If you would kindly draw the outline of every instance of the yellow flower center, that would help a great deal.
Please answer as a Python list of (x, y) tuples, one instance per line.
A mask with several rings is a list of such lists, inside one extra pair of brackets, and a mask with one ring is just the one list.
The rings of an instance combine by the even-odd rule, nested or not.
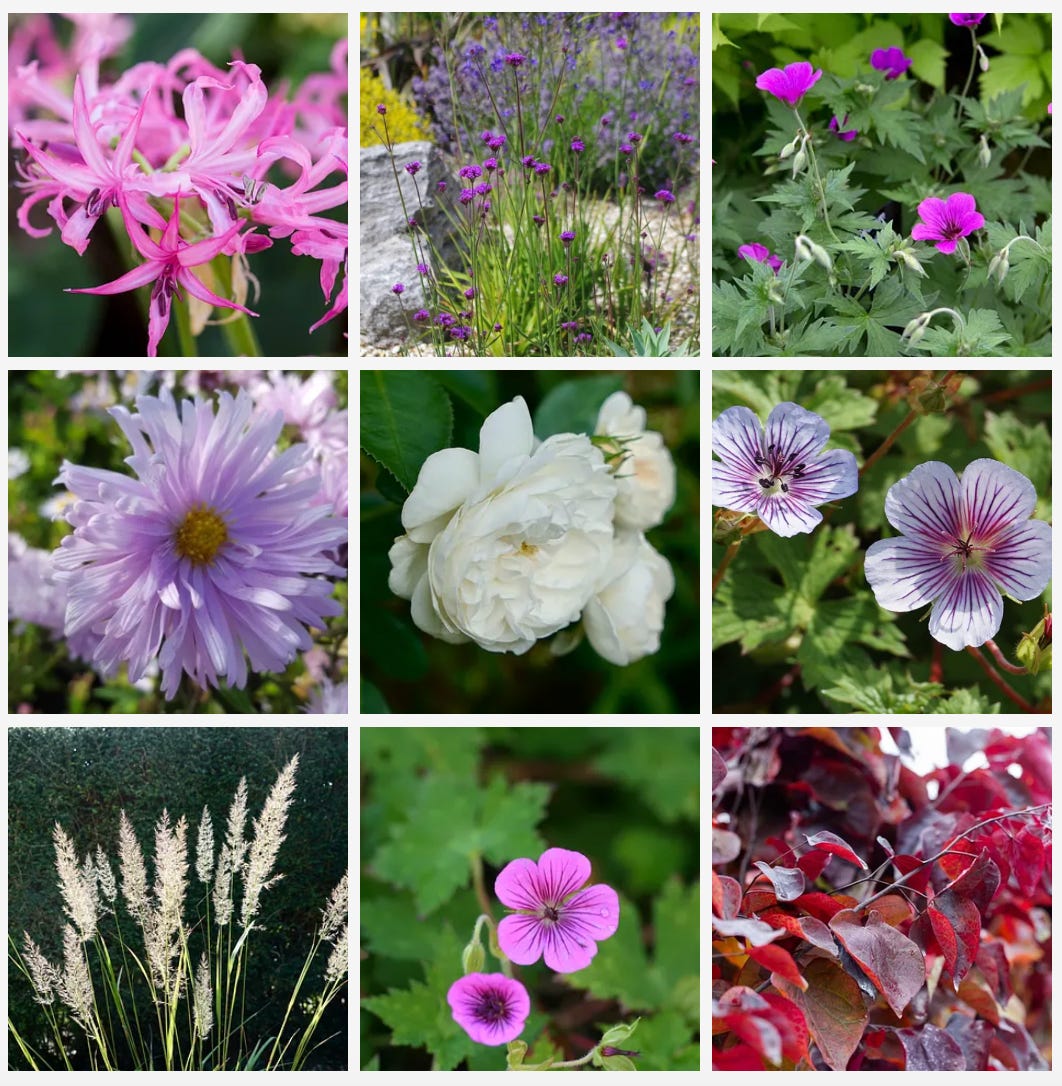
[(175, 549), (180, 556), (189, 559), (193, 565), (206, 565), (212, 562), (220, 548), (229, 538), (226, 524), (220, 515), (203, 502), (189, 510), (176, 530), (174, 537)]
[(535, 545), (524, 541), (522, 541), (518, 552), (526, 556), (532, 556), (537, 553), (539, 548)]

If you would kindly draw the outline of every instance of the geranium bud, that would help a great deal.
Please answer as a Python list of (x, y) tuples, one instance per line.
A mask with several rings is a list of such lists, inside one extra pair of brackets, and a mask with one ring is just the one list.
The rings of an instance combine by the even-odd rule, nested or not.
[(986, 138), (983, 134), (980, 139), (979, 161), (982, 168), (988, 168), (991, 163), (991, 152), (987, 142)]
[(905, 265), (913, 271), (923, 277), (927, 277), (928, 273), (924, 269), (920, 261), (909, 252), (903, 249), (895, 251), (894, 256)]
[(806, 167), (807, 161), (807, 156), (802, 146), (794, 158), (792, 172), (793, 178)]
[(799, 136), (795, 138), (781, 150), (779, 157), (783, 160), (791, 156), (796, 150), (800, 141)]
[(462, 953), (462, 970), (465, 975), (482, 972), (485, 964), (486, 956), (482, 945), (477, 935), (464, 949)]

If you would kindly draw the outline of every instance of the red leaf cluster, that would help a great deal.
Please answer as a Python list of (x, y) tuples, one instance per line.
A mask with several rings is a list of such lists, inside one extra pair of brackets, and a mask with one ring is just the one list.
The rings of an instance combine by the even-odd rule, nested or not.
[[(1050, 1046), (1051, 774), (1049, 733), (1044, 729), (1021, 738), (994, 731), (947, 732), (950, 765), (922, 776), (901, 756), (883, 753), (878, 728), (713, 728), (713, 835), (722, 835), (728, 846), (713, 854), (713, 1067), (718, 1070), (1047, 1070)], [(911, 748), (903, 729), (890, 729), (900, 752)], [(963, 769), (969, 756), (981, 752), (988, 767)]]

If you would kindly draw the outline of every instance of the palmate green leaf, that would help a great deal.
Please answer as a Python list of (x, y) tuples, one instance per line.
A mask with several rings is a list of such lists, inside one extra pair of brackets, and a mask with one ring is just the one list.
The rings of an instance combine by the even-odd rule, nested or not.
[(727, 353), (733, 355), (757, 355), (761, 353), (764, 341), (760, 325), (767, 319), (765, 309), (759, 301), (742, 294), (733, 283), (712, 284), (712, 355)]
[(1000, 96), (1016, 85), (1021, 88), (1021, 104), (1023, 108), (1039, 98), (1044, 92), (1044, 83), (1037, 57), (1006, 54), (993, 58), (990, 69), (981, 76), (982, 97), (987, 100)]
[(1044, 423), (1040, 422), (1035, 425), (1023, 422), (1011, 412), (995, 413), (990, 411), (985, 414), (984, 439), (993, 457), (1020, 472), (1030, 480), (1038, 493), (1048, 491), (1051, 471), (1051, 438)]
[[(621, 896), (619, 926), (614, 936), (599, 944), (597, 955), (588, 967), (565, 977), (567, 984), (601, 999), (618, 999), (627, 1012), (672, 1009), (681, 1014), (690, 1012), (688, 978), (697, 976), (699, 969), (699, 886), (683, 887), (676, 879), (668, 883), (656, 899), (652, 929), (656, 951), (650, 959), (642, 940), (642, 923), (636, 907)], [(643, 1032), (647, 1020), (639, 1024), (639, 1048), (645, 1044)]]
[(845, 241), (840, 248), (856, 257), (859, 278), (868, 275), (870, 288), (874, 288), (888, 273), (892, 264), (890, 256), (885, 247), (895, 240), (895, 235), (888, 223), (876, 237), (854, 237)]
[(820, 380), (811, 394), (801, 397), (801, 406), (820, 415), (828, 424), (832, 433), (837, 431), (854, 429), (873, 423), (879, 404), (858, 390), (848, 386), (844, 377), (834, 374)]
[(783, 352), (787, 356), (809, 355), (835, 355), (837, 350), (848, 337), (848, 330), (840, 327), (827, 318), (820, 318), (808, 325), (806, 321), (793, 330)]
[(748, 652), (762, 645), (784, 641), (789, 635), (809, 621), (812, 609), (806, 601), (786, 595), (776, 584), (755, 573), (743, 573), (741, 577), (727, 577), (721, 584), (713, 602), (712, 617), (712, 638), (713, 650), (729, 643), (740, 642), (743, 651)]
[(821, 526), (810, 534), (783, 538), (766, 531), (759, 536), (762, 551), (781, 574), (786, 586), (792, 594), (799, 596), (809, 603), (814, 604), (833, 580), (841, 575), (853, 561), (859, 546), (858, 542), (850, 525), (840, 526)]
[(981, 691), (965, 688), (961, 688), (952, 692), (949, 696), (935, 700), (929, 710), (932, 714), (997, 714), (1001, 712), (1000, 703), (993, 701)]
[(699, 740), (697, 731), (691, 728), (655, 729), (618, 729), (604, 752), (594, 760), (594, 766), (597, 771), (626, 785), (646, 803), (663, 822), (672, 823), (681, 819), (696, 820), (699, 812)]
[(923, 142), (926, 135), (926, 126), (917, 114), (906, 110), (882, 110), (873, 112), (872, 121), (876, 133), (887, 143), (908, 153), (920, 163), (924, 164)]
[(856, 643), (903, 657), (909, 656), (902, 633), (867, 594), (837, 600), (820, 601), (797, 653), (797, 660), (802, 666), (802, 675), (806, 690), (822, 684), (830, 685), (840, 674), (856, 675), (873, 666), (871, 659)]
[(360, 383), (361, 407), (361, 446), (365, 452), (390, 472), (408, 491), (415, 485), (421, 466), (430, 454), (448, 446), (452, 429), (453, 411), (448, 395), (430, 375), (413, 371), (362, 371)]
[(939, 683), (917, 682), (907, 675), (901, 680), (899, 689), (896, 689), (892, 673), (881, 668), (863, 669), (859, 674), (846, 674), (838, 676), (830, 687), (821, 689), (822, 696), (867, 713), (911, 714), (929, 712), (944, 688)]
[(477, 852), (499, 866), (518, 856), (537, 856), (546, 848), (535, 828), (542, 820), (549, 795), (548, 785), (523, 782), (511, 785), (497, 775), (484, 788), (457, 782), (452, 777), (431, 775), (422, 779), (407, 810), (407, 819), (391, 826), (388, 840), (378, 850), (370, 863), (373, 873), (387, 882), (413, 891), (418, 910), (422, 915), (436, 910), (458, 890), (470, 884), (471, 858)]
[(945, 81), (945, 70), (948, 53), (941, 43), (927, 39), (921, 39), (905, 49), (906, 55), (913, 61), (911, 70), (916, 76), (938, 90), (943, 90)]

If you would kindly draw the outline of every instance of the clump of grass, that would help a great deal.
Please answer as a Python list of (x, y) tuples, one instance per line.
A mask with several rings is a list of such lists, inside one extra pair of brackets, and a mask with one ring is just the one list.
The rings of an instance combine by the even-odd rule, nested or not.
[[(247, 970), (263, 894), (284, 875), (275, 870), (295, 789), (297, 754), (281, 771), (246, 839), (247, 786), (241, 778), (230, 807), (224, 843), (215, 858), (213, 824), (209, 810), (204, 806), (197, 833), (195, 870), (202, 897), (189, 893), (188, 821), (182, 816), (175, 823), (164, 809), (155, 826), (152, 883), (136, 831), (122, 810), (117, 832), (121, 891), (102, 845), (79, 862), (74, 842), (57, 823), (53, 834), (59, 887), (65, 916), (62, 966), (53, 964), (27, 932), (20, 948), (9, 935), (11, 958), (30, 984), (51, 1033), (51, 1052), (41, 1052), (10, 1023), (13, 1038), (31, 1069), (74, 1069), (72, 1058), (83, 1045), (93, 1070), (299, 1070), (318, 1042), (314, 1039), (325, 1011), (347, 983), (347, 875), (329, 895), (276, 1036), (254, 1039), (255, 993), (247, 990)], [(317, 959), (326, 946), (332, 948), (322, 968)]]

